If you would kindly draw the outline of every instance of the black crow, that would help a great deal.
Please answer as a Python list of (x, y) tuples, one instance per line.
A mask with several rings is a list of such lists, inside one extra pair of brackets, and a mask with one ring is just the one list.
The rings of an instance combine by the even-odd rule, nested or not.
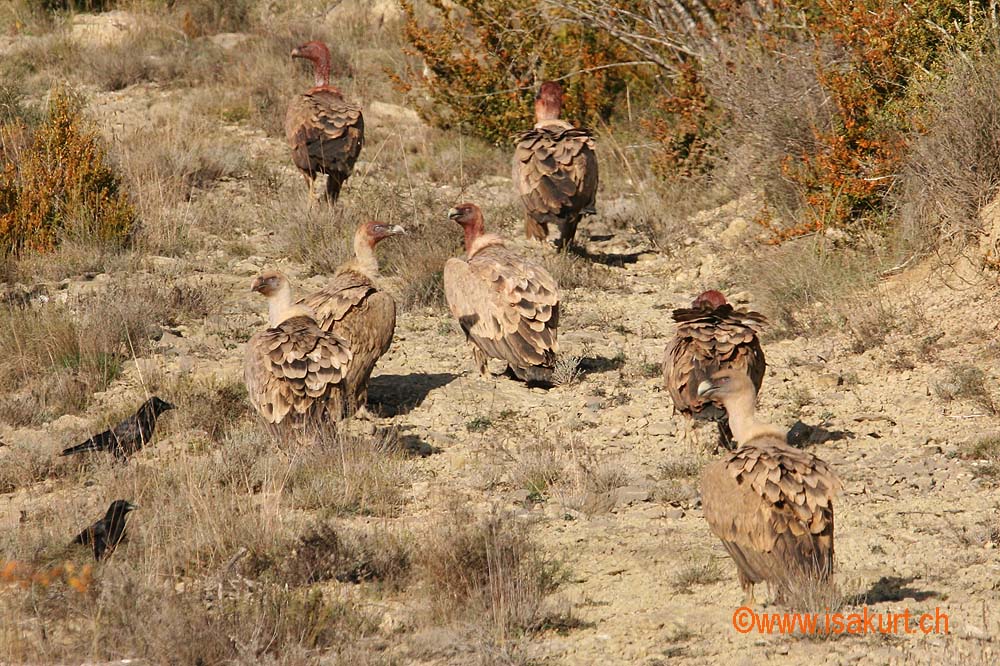
[(119, 499), (112, 502), (103, 518), (84, 530), (73, 539), (73, 543), (92, 546), (95, 559), (101, 560), (110, 555), (124, 536), (126, 521), (126, 516), (129, 512), (138, 508), (126, 500)]
[(65, 456), (88, 451), (110, 451), (119, 459), (124, 460), (142, 448), (153, 436), (157, 418), (162, 413), (175, 407), (171, 404), (154, 396), (141, 405), (137, 412), (109, 430), (93, 436), (87, 441), (62, 451), (60, 455)]

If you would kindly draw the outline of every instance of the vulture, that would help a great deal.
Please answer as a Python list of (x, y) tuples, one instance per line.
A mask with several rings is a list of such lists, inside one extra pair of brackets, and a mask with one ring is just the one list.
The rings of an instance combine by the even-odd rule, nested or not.
[(444, 270), (444, 290), (450, 310), (459, 323), (472, 347), (473, 356), (481, 374), (486, 375), (488, 358), (497, 358), (506, 362), (509, 370), (520, 380), (536, 384), (550, 384), (556, 360), (559, 301), (557, 282), (544, 268), (523, 259), (507, 248), (499, 236), (484, 233), (483, 215), (475, 204), (463, 204), (449, 211), (448, 216), (464, 228), (466, 259), (452, 258), (446, 262)]
[(557, 247), (562, 248), (572, 242), (579, 221), (583, 216), (596, 213), (595, 202), (598, 180), (598, 169), (592, 134), (589, 129), (575, 127), (559, 118), (563, 100), (563, 90), (557, 83), (549, 81), (542, 84), (535, 98), (535, 127), (518, 135), (513, 161), (512, 177), (525, 210), (525, 233), (528, 238), (540, 240), (551, 239)]
[(697, 395), (721, 402), (727, 410), (730, 427), (740, 447), (725, 458), (709, 464), (702, 474), (702, 503), (705, 519), (736, 563), (739, 581), (749, 606), (753, 604), (753, 585), (765, 581), (776, 591), (780, 603), (796, 583), (807, 580), (826, 581), (833, 572), (834, 554), (834, 499), (842, 487), (840, 480), (824, 461), (811, 454), (787, 445), (783, 429), (756, 421), (754, 415), (755, 389), (750, 377), (739, 368), (730, 367), (713, 372), (698, 384)]
[(269, 304), (268, 328), (253, 335), (246, 345), (244, 371), (249, 400), (274, 434), (279, 436), (315, 427), (328, 416), (338, 417), (342, 414), (345, 397), (345, 376), (353, 355), (347, 341), (337, 333), (322, 330), (317, 323), (314, 313), (304, 305), (292, 303), (291, 288), (286, 277), (277, 271), (267, 271), (254, 278), (252, 290), (266, 296)]
[(406, 233), (402, 227), (386, 225), (375, 221), (359, 224), (354, 237), (354, 259), (340, 266), (329, 284), (298, 301), (315, 314), (316, 322), (323, 331), (336, 333), (347, 341), (353, 357), (346, 370), (345, 381), (346, 402), (344, 406), (349, 413), (366, 412), (368, 382), (376, 362), (391, 347), (396, 317), (396, 304), (391, 296), (378, 288), (379, 269), (374, 246), (384, 239)]
[(758, 338), (758, 332), (767, 321), (760, 313), (734, 309), (720, 292), (712, 290), (704, 292), (694, 299), (690, 308), (676, 309), (672, 314), (677, 325), (674, 337), (665, 350), (663, 365), (664, 385), (671, 397), (675, 411), (694, 418), (714, 421), (718, 424), (720, 442), (726, 449), (732, 449), (732, 434), (726, 419), (726, 411), (720, 401), (702, 397), (697, 394), (697, 382), (692, 380), (696, 366), (712, 364), (720, 368), (732, 367), (744, 372), (751, 380), (755, 393), (759, 391), (766, 369), (764, 354)]
[(332, 204), (338, 197), (343, 183), (350, 176), (363, 144), (364, 125), (361, 107), (346, 101), (338, 89), (329, 85), (331, 55), (325, 43), (310, 41), (292, 50), (291, 57), (309, 60), (313, 63), (315, 82), (312, 88), (293, 99), (286, 113), (285, 134), (292, 153), (293, 163), (302, 173), (312, 193), (317, 174), (327, 175), (325, 193), (317, 193), (318, 197)]

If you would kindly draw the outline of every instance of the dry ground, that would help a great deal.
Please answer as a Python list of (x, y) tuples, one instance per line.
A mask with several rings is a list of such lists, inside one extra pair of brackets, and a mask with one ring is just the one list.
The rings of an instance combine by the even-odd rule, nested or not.
[[(632, 664), (685, 663), (991, 664), (1000, 659), (1000, 435), (994, 393), (1000, 308), (993, 297), (996, 279), (930, 261), (876, 282), (865, 292), (841, 294), (839, 314), (817, 305), (789, 326), (777, 285), (814, 266), (809, 246), (755, 268), (744, 259), (757, 244), (751, 195), (664, 229), (650, 225), (665, 204), (605, 150), (601, 214), (580, 228), (588, 252), (628, 259), (627, 264), (557, 256), (518, 239), (517, 247), (551, 266), (565, 288), (560, 337), (563, 384), (547, 391), (477, 374), (436, 290), (435, 263), (459, 249), (458, 230), (444, 216), (449, 206), (467, 199), (483, 205), (488, 225), (512, 239), (521, 235), (504, 153), (425, 127), (383, 87), (345, 86), (365, 103), (369, 142), (336, 214), (309, 208), (280, 138), (241, 114), (231, 117), (210, 104), (220, 83), (136, 82), (113, 91), (80, 75), (90, 108), (140, 190), (149, 236), (128, 255), (21, 269), (29, 304), (9, 306), (8, 320), (59, 306), (78, 317), (96, 295), (120, 288), (127, 298), (172, 299), (171, 313), (104, 391), (72, 402), (13, 386), (0, 433), (0, 557), (38, 568), (60, 560), (58, 548), (120, 495), (138, 502), (129, 540), (76, 591), (60, 582), (13, 585), (4, 590), (0, 661), (69, 662), (127, 658), (204, 663), (269, 659), (283, 662)], [(822, 425), (808, 447), (838, 470), (847, 488), (837, 507), (837, 591), (797, 601), (804, 608), (948, 613), (950, 635), (810, 637), (736, 633), (730, 620), (742, 597), (732, 564), (700, 515), (697, 477), (712, 455), (710, 429), (688, 444), (660, 386), (659, 363), (671, 332), (670, 311), (708, 287), (721, 287), (775, 319), (759, 411), (774, 423)], [(348, 434), (313, 451), (277, 445), (263, 438), (240, 393), (242, 344), (265, 321), (264, 304), (247, 290), (252, 274), (277, 266), (302, 290), (316, 288), (347, 251), (345, 228), (365, 215), (412, 227), (408, 248), (385, 248), (386, 285), (402, 303), (394, 345), (377, 367), (370, 394), (375, 423), (348, 423)], [(165, 418), (156, 442), (124, 467), (101, 460), (51, 462), (57, 450), (106, 424), (154, 391), (181, 406)], [(484, 562), (462, 559), (461, 528), (481, 520), (488, 544)], [(291, 77), (308, 78), (276, 56), (258, 56)], [(478, 566), (485, 585), (451, 585)], [(355, 69), (373, 66), (355, 52)], [(470, 588), (486, 600), (462, 601)], [(23, 393), (26, 409), (9, 406)]]

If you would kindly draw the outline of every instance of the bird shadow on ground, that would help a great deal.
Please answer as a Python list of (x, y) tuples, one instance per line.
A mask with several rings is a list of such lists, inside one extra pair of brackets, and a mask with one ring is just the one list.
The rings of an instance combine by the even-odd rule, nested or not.
[(442, 452), (441, 448), (433, 445), (426, 441), (416, 434), (400, 434), (398, 437), (398, 444), (400, 449), (409, 456), (418, 457), (428, 457)]
[(369, 383), (368, 402), (371, 410), (385, 416), (394, 416), (407, 414), (422, 403), (432, 390), (445, 386), (459, 376), (451, 373), (412, 373), (405, 375), (381, 375), (372, 377)]
[[(592, 253), (582, 246), (576, 245), (570, 246), (570, 252), (580, 257), (596, 263), (614, 267), (621, 267), (630, 264), (638, 263), (638, 259), (642, 252), (628, 253), (621, 254), (613, 253)], [(596, 236), (591, 238), (591, 241), (598, 240), (609, 240), (613, 236)]]
[(891, 576), (882, 577), (871, 585), (869, 589), (849, 599), (849, 605), (857, 605), (872, 604), (884, 602), (899, 602), (909, 598), (917, 601), (921, 601), (940, 596), (938, 592), (930, 590), (920, 590), (908, 585), (916, 579), (912, 577), (904, 577)]
[(625, 357), (620, 355), (611, 358), (607, 357), (597, 356), (580, 358), (577, 368), (581, 376), (598, 373), (608, 372), (622, 368), (625, 364)]
[(787, 432), (787, 443), (793, 447), (802, 448), (808, 445), (855, 438), (855, 433), (848, 430), (828, 430), (821, 425), (809, 425), (799, 420)]

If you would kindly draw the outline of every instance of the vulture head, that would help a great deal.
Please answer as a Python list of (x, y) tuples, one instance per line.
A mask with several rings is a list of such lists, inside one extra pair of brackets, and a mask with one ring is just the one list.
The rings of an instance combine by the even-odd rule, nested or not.
[(546, 81), (540, 87), (535, 98), (535, 114), (536, 122), (540, 122), (546, 120), (556, 120), (560, 117), (563, 100), (563, 88), (558, 84), (551, 81)]
[(467, 250), (472, 247), (473, 242), (478, 238), (484, 234), (484, 220), (481, 210), (477, 205), (470, 203), (465, 203), (449, 209), (448, 217), (463, 227), (465, 238), (465, 245)]
[(702, 398), (711, 399), (724, 404), (737, 400), (748, 395), (752, 401), (755, 397), (755, 390), (751, 380), (744, 370), (733, 368), (725, 368), (714, 372), (706, 379), (700, 382), (697, 389), (697, 395)]
[(356, 238), (361, 238), (368, 247), (373, 247), (381, 241), (394, 236), (407, 234), (405, 230), (402, 226), (396, 225), (389, 225), (375, 221), (371, 221), (360, 224), (356, 232)]
[(714, 290), (709, 290), (702, 293), (693, 300), (691, 304), (691, 308), (717, 308), (728, 303), (725, 297), (721, 292)]
[(298, 306), (292, 306), (291, 286), (287, 278), (281, 272), (270, 270), (263, 272), (253, 279), (251, 290), (261, 294), (267, 298), (269, 310), (268, 317), (269, 325), (273, 327), (287, 319), (300, 314), (309, 314), (308, 309)]
[(302, 58), (312, 62), (314, 67), (315, 87), (329, 87), (329, 78), (331, 63), (331, 58), (329, 50), (324, 43), (317, 41), (309, 41), (291, 50), (291, 58)]
[(267, 298), (272, 297), (288, 287), (288, 282), (286, 277), (281, 273), (277, 271), (265, 271), (255, 277), (252, 283), (251, 290), (261, 294)]

